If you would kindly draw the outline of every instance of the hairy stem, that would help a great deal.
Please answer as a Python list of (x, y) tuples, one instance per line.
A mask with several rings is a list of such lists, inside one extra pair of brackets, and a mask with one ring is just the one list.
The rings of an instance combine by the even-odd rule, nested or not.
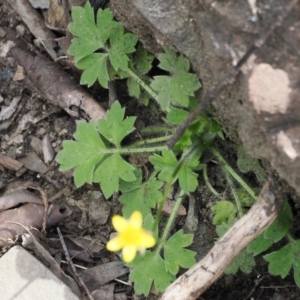
[(161, 238), (159, 242), (155, 251), (156, 254), (159, 254), (162, 248), (165, 244), (170, 232), (171, 228), (172, 225), (176, 217), (177, 213), (178, 210), (181, 204), (184, 194), (185, 194), (183, 190), (181, 190), (177, 198), (173, 209), (171, 215), (170, 215), (167, 223)]
[(236, 192), (236, 189), (235, 189), (231, 178), (227, 170), (226, 170), (225, 167), (222, 168), (228, 182), (232, 192), (236, 205), (239, 219), (243, 217), (243, 212), (241, 202)]
[(221, 162), (224, 167), (235, 180), (246, 190), (253, 199), (257, 200), (257, 197), (254, 192), (252, 188), (249, 186), (247, 184), (231, 167), (228, 163), (217, 150), (213, 147), (210, 148), (211, 151), (219, 161), (220, 162)]
[(209, 181), (207, 173), (207, 165), (205, 165), (203, 169), (203, 177), (207, 186), (212, 193), (216, 196), (220, 196), (220, 195), (212, 186)]
[(127, 72), (141, 87), (154, 99), (158, 102), (158, 97), (154, 91), (145, 83), (142, 81), (140, 77), (135, 74), (132, 70), (128, 68), (127, 71)]
[(130, 145), (130, 147), (133, 146), (131, 147), (141, 146), (145, 146), (149, 144), (158, 143), (166, 141), (170, 138), (170, 135), (166, 136), (160, 137), (155, 138), (142, 140), (134, 143)]

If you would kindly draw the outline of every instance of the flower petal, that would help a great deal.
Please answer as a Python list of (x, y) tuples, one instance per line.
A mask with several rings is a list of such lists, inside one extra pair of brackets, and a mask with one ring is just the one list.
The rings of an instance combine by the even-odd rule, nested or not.
[(142, 227), (142, 215), (140, 211), (134, 211), (131, 216), (129, 221), (130, 225), (134, 228), (138, 228), (137, 229)]
[(116, 231), (120, 233), (126, 229), (128, 227), (129, 223), (127, 220), (119, 215), (114, 215), (112, 218), (112, 223)]
[(124, 245), (120, 236), (118, 236), (114, 238), (107, 243), (106, 248), (110, 251), (118, 251), (123, 248)]
[(156, 243), (156, 241), (152, 235), (151, 234), (144, 230), (144, 231), (141, 237), (140, 243), (142, 247), (149, 248), (153, 247)]
[(137, 249), (136, 250), (136, 246), (132, 245), (129, 245), (124, 247), (122, 252), (123, 258), (124, 261), (128, 263), (132, 261), (135, 258)]

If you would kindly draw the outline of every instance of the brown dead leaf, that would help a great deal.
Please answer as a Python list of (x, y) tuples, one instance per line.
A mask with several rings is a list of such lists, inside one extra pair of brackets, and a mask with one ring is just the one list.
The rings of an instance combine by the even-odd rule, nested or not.
[(0, 212), (9, 209), (18, 205), (21, 203), (34, 203), (43, 204), (42, 200), (31, 192), (24, 190), (19, 190), (12, 193), (6, 195), (2, 197), (0, 197)]
[[(45, 212), (44, 205), (35, 203), (29, 203), (20, 207), (13, 209), (0, 212), (0, 247), (8, 246), (19, 235), (25, 232), (23, 227), (15, 223), (20, 223), (27, 227), (33, 227), (38, 229), (42, 229), (42, 226)], [(71, 211), (70, 209), (58, 206), (50, 205), (48, 211), (47, 226), (52, 226), (65, 219), (71, 215)]]
[(129, 272), (128, 268), (125, 266), (123, 262), (119, 261), (114, 261), (105, 264), (99, 265), (89, 269), (85, 270), (81, 275), (82, 278), (89, 290), (93, 291), (94, 290), (114, 279), (118, 278), (120, 276)]
[(110, 300), (114, 299), (114, 291), (115, 283), (109, 283), (111, 284), (106, 284), (95, 290), (90, 294), (93, 296), (94, 300)]
[(23, 163), (16, 160), (10, 157), (3, 155), (0, 154), (0, 165), (1, 165), (7, 169), (14, 171), (18, 171), (19, 170), (23, 167)]

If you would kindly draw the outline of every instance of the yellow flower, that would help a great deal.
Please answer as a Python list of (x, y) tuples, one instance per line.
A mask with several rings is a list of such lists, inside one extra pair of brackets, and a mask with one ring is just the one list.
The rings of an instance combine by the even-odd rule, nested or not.
[(151, 233), (142, 228), (142, 214), (138, 211), (134, 211), (129, 220), (126, 219), (118, 215), (113, 216), (112, 223), (115, 229), (119, 234), (114, 238), (108, 242), (106, 248), (110, 251), (118, 251), (122, 249), (123, 258), (125, 262), (131, 262), (135, 257), (137, 251), (144, 252), (146, 248), (150, 248), (154, 246), (156, 242), (154, 238)]

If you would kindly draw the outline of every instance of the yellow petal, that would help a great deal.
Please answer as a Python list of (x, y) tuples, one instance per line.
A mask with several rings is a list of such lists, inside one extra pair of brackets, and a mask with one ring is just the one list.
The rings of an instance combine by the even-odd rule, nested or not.
[(124, 245), (121, 238), (119, 237), (121, 236), (118, 236), (114, 238), (107, 243), (106, 248), (110, 251), (118, 251), (123, 248)]
[(114, 215), (112, 218), (112, 223), (116, 231), (120, 233), (126, 229), (128, 227), (129, 223), (127, 220), (119, 215)]
[(128, 263), (130, 262), (135, 258), (137, 249), (136, 248), (134, 245), (129, 245), (124, 247), (122, 252), (123, 258), (124, 261)]
[(134, 228), (141, 228), (142, 226), (142, 214), (138, 211), (134, 211), (131, 216), (129, 221), (130, 225)]
[(143, 234), (142, 234), (140, 243), (142, 247), (149, 248), (153, 247), (156, 243), (155, 239), (154, 238), (151, 234), (146, 231), (145, 230)]

